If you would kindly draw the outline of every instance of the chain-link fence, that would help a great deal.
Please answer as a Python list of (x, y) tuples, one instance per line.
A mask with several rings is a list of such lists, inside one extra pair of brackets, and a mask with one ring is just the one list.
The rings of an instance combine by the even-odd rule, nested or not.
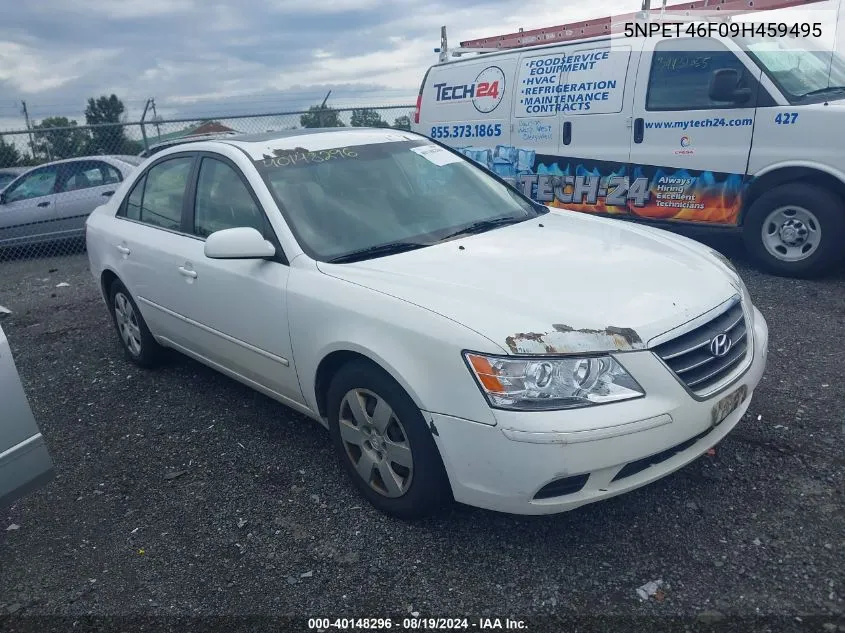
[(315, 106), (306, 111), (195, 120), (157, 120), (127, 123), (43, 128), (0, 133), (0, 262), (35, 257), (51, 257), (84, 253), (84, 226), (87, 216), (113, 194), (119, 184), (147, 157), (164, 148), (192, 140), (315, 127), (386, 127), (409, 129), (413, 105), (345, 109)]

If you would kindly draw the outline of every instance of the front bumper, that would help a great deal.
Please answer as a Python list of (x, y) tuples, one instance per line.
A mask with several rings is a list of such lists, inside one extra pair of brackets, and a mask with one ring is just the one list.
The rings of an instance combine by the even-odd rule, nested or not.
[[(725, 389), (707, 400), (694, 399), (651, 351), (631, 352), (619, 356), (620, 361), (637, 379), (648, 394), (640, 399), (572, 411), (526, 412), (495, 411), (496, 427), (440, 414), (424, 413), (431, 424), (456, 500), (477, 507), (517, 514), (545, 514), (558, 513), (636, 489), (668, 475), (698, 458), (730, 433), (748, 409), (767, 362), (768, 334), (766, 320), (754, 307), (752, 363), (742, 376)], [(739, 406), (718, 425), (713, 428), (711, 412), (718, 401), (744, 386), (748, 394)], [(561, 493), (548, 496), (552, 481)]]

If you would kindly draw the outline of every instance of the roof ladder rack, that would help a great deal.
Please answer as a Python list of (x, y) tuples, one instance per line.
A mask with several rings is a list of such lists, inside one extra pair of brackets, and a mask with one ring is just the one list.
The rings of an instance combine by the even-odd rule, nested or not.
[(447, 47), (445, 26), (441, 30), (441, 47), (434, 51), (440, 53), (440, 62), (446, 61), (450, 58), (471, 53), (486, 53), (500, 50), (579, 40), (593, 37), (606, 36), (624, 32), (626, 24), (643, 21), (685, 21), (723, 20), (735, 15), (810, 5), (826, 0), (696, 0), (668, 6), (664, 0), (659, 10), (652, 10), (650, 0), (643, 0), (641, 11), (526, 31), (522, 29), (516, 32), (459, 42), (461, 47), (450, 52)]

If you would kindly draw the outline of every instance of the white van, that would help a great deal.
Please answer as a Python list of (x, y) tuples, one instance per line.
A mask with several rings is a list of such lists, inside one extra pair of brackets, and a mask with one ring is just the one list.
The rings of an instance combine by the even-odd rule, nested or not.
[(420, 89), (412, 129), (465, 153), (545, 205), (655, 223), (665, 228), (682, 223), (722, 230), (741, 230), (749, 253), (761, 267), (780, 275), (810, 277), (826, 272), (845, 254), (845, 60), (813, 50), (800, 38), (752, 38), (684, 37), (685, 25), (679, 37), (629, 37), (625, 34), (488, 52), (442, 61), (427, 70)]

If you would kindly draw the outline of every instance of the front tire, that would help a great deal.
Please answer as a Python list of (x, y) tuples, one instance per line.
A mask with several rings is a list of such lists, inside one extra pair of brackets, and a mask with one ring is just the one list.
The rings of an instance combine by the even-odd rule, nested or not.
[(437, 448), (420, 410), (401, 386), (384, 371), (365, 361), (355, 361), (341, 368), (333, 378), (327, 394), (327, 403), (332, 441), (345, 470), (363, 496), (374, 506), (385, 514), (404, 519), (416, 519), (436, 514), (451, 497), (447, 476)]
[(109, 303), (113, 322), (117, 330), (124, 352), (129, 360), (140, 367), (148, 369), (157, 365), (161, 359), (162, 349), (150, 332), (132, 296), (123, 284), (116, 279), (111, 286)]
[(845, 240), (845, 205), (840, 197), (821, 187), (802, 183), (777, 186), (760, 196), (750, 207), (743, 228), (743, 236), (748, 252), (760, 267), (777, 275), (792, 277), (811, 278), (825, 273), (842, 259), (843, 254), (842, 245)]

